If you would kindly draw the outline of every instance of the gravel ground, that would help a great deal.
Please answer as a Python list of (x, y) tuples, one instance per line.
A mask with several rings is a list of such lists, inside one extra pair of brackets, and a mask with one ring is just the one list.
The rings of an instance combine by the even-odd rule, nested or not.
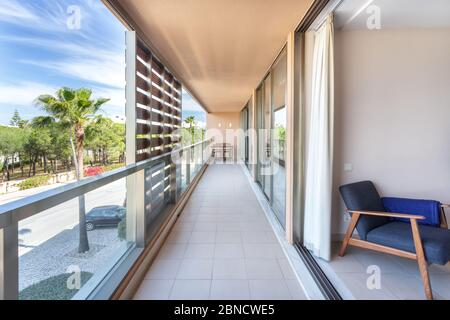
[(67, 272), (67, 268), (75, 266), (79, 267), (81, 271), (95, 273), (106, 266), (110, 262), (119, 254), (127, 249), (127, 243), (117, 238), (117, 228), (110, 228), (98, 229), (88, 232), (90, 251), (83, 254), (78, 254), (78, 227), (71, 229), (65, 230), (41, 244), (19, 258), (19, 291), (46, 278)]

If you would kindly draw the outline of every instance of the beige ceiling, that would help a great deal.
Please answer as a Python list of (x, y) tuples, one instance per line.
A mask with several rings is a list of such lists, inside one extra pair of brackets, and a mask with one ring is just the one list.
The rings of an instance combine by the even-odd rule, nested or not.
[(298, 24), (313, 0), (120, 0), (122, 7), (146, 35), (156, 49), (171, 66), (199, 101), (203, 103), (205, 108), (211, 112), (240, 110), (245, 104), (267, 69), (285, 42), (288, 34)]

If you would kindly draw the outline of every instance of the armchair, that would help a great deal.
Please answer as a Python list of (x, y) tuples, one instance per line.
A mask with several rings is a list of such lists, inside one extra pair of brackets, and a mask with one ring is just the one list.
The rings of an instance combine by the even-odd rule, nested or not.
[[(351, 218), (349, 225), (340, 249), (339, 255), (344, 256), (348, 245), (377, 251), (415, 260), (417, 261), (427, 299), (433, 299), (428, 270), (428, 263), (434, 263), (444, 265), (450, 260), (450, 233), (445, 216), (444, 209), (449, 205), (441, 205), (438, 201), (393, 198), (381, 198), (372, 182), (368, 181), (364, 181), (345, 185), (340, 187), (340, 192)], [(352, 237), (355, 229), (358, 231), (359, 239)]]

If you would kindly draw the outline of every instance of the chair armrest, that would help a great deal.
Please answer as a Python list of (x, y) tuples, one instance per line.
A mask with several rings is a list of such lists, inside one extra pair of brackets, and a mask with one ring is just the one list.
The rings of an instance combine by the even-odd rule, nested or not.
[(450, 208), (450, 204), (441, 204), (441, 207), (445, 209), (446, 208)]
[(398, 213), (384, 212), (370, 211), (366, 211), (348, 210), (349, 213), (357, 213), (363, 215), (378, 216), (383, 217), (402, 218), (407, 219), (422, 220), (426, 219), (424, 216), (408, 214)]

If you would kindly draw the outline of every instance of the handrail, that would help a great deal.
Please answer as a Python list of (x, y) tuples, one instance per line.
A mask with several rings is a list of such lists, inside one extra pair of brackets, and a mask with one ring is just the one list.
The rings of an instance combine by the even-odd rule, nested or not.
[(192, 145), (169, 152), (155, 157), (108, 172), (63, 186), (39, 193), (25, 198), (10, 202), (0, 206), (0, 229), (8, 226), (30, 217), (43, 211), (51, 208), (108, 184), (147, 168), (175, 153), (180, 152), (189, 148), (194, 148), (201, 144), (211, 141), (213, 139), (207, 139)]
[(178, 151), (182, 151), (189, 148), (193, 148), (203, 143), (213, 141), (213, 138), (209, 138), (191, 145), (187, 146), (177, 149), (175, 150)]

